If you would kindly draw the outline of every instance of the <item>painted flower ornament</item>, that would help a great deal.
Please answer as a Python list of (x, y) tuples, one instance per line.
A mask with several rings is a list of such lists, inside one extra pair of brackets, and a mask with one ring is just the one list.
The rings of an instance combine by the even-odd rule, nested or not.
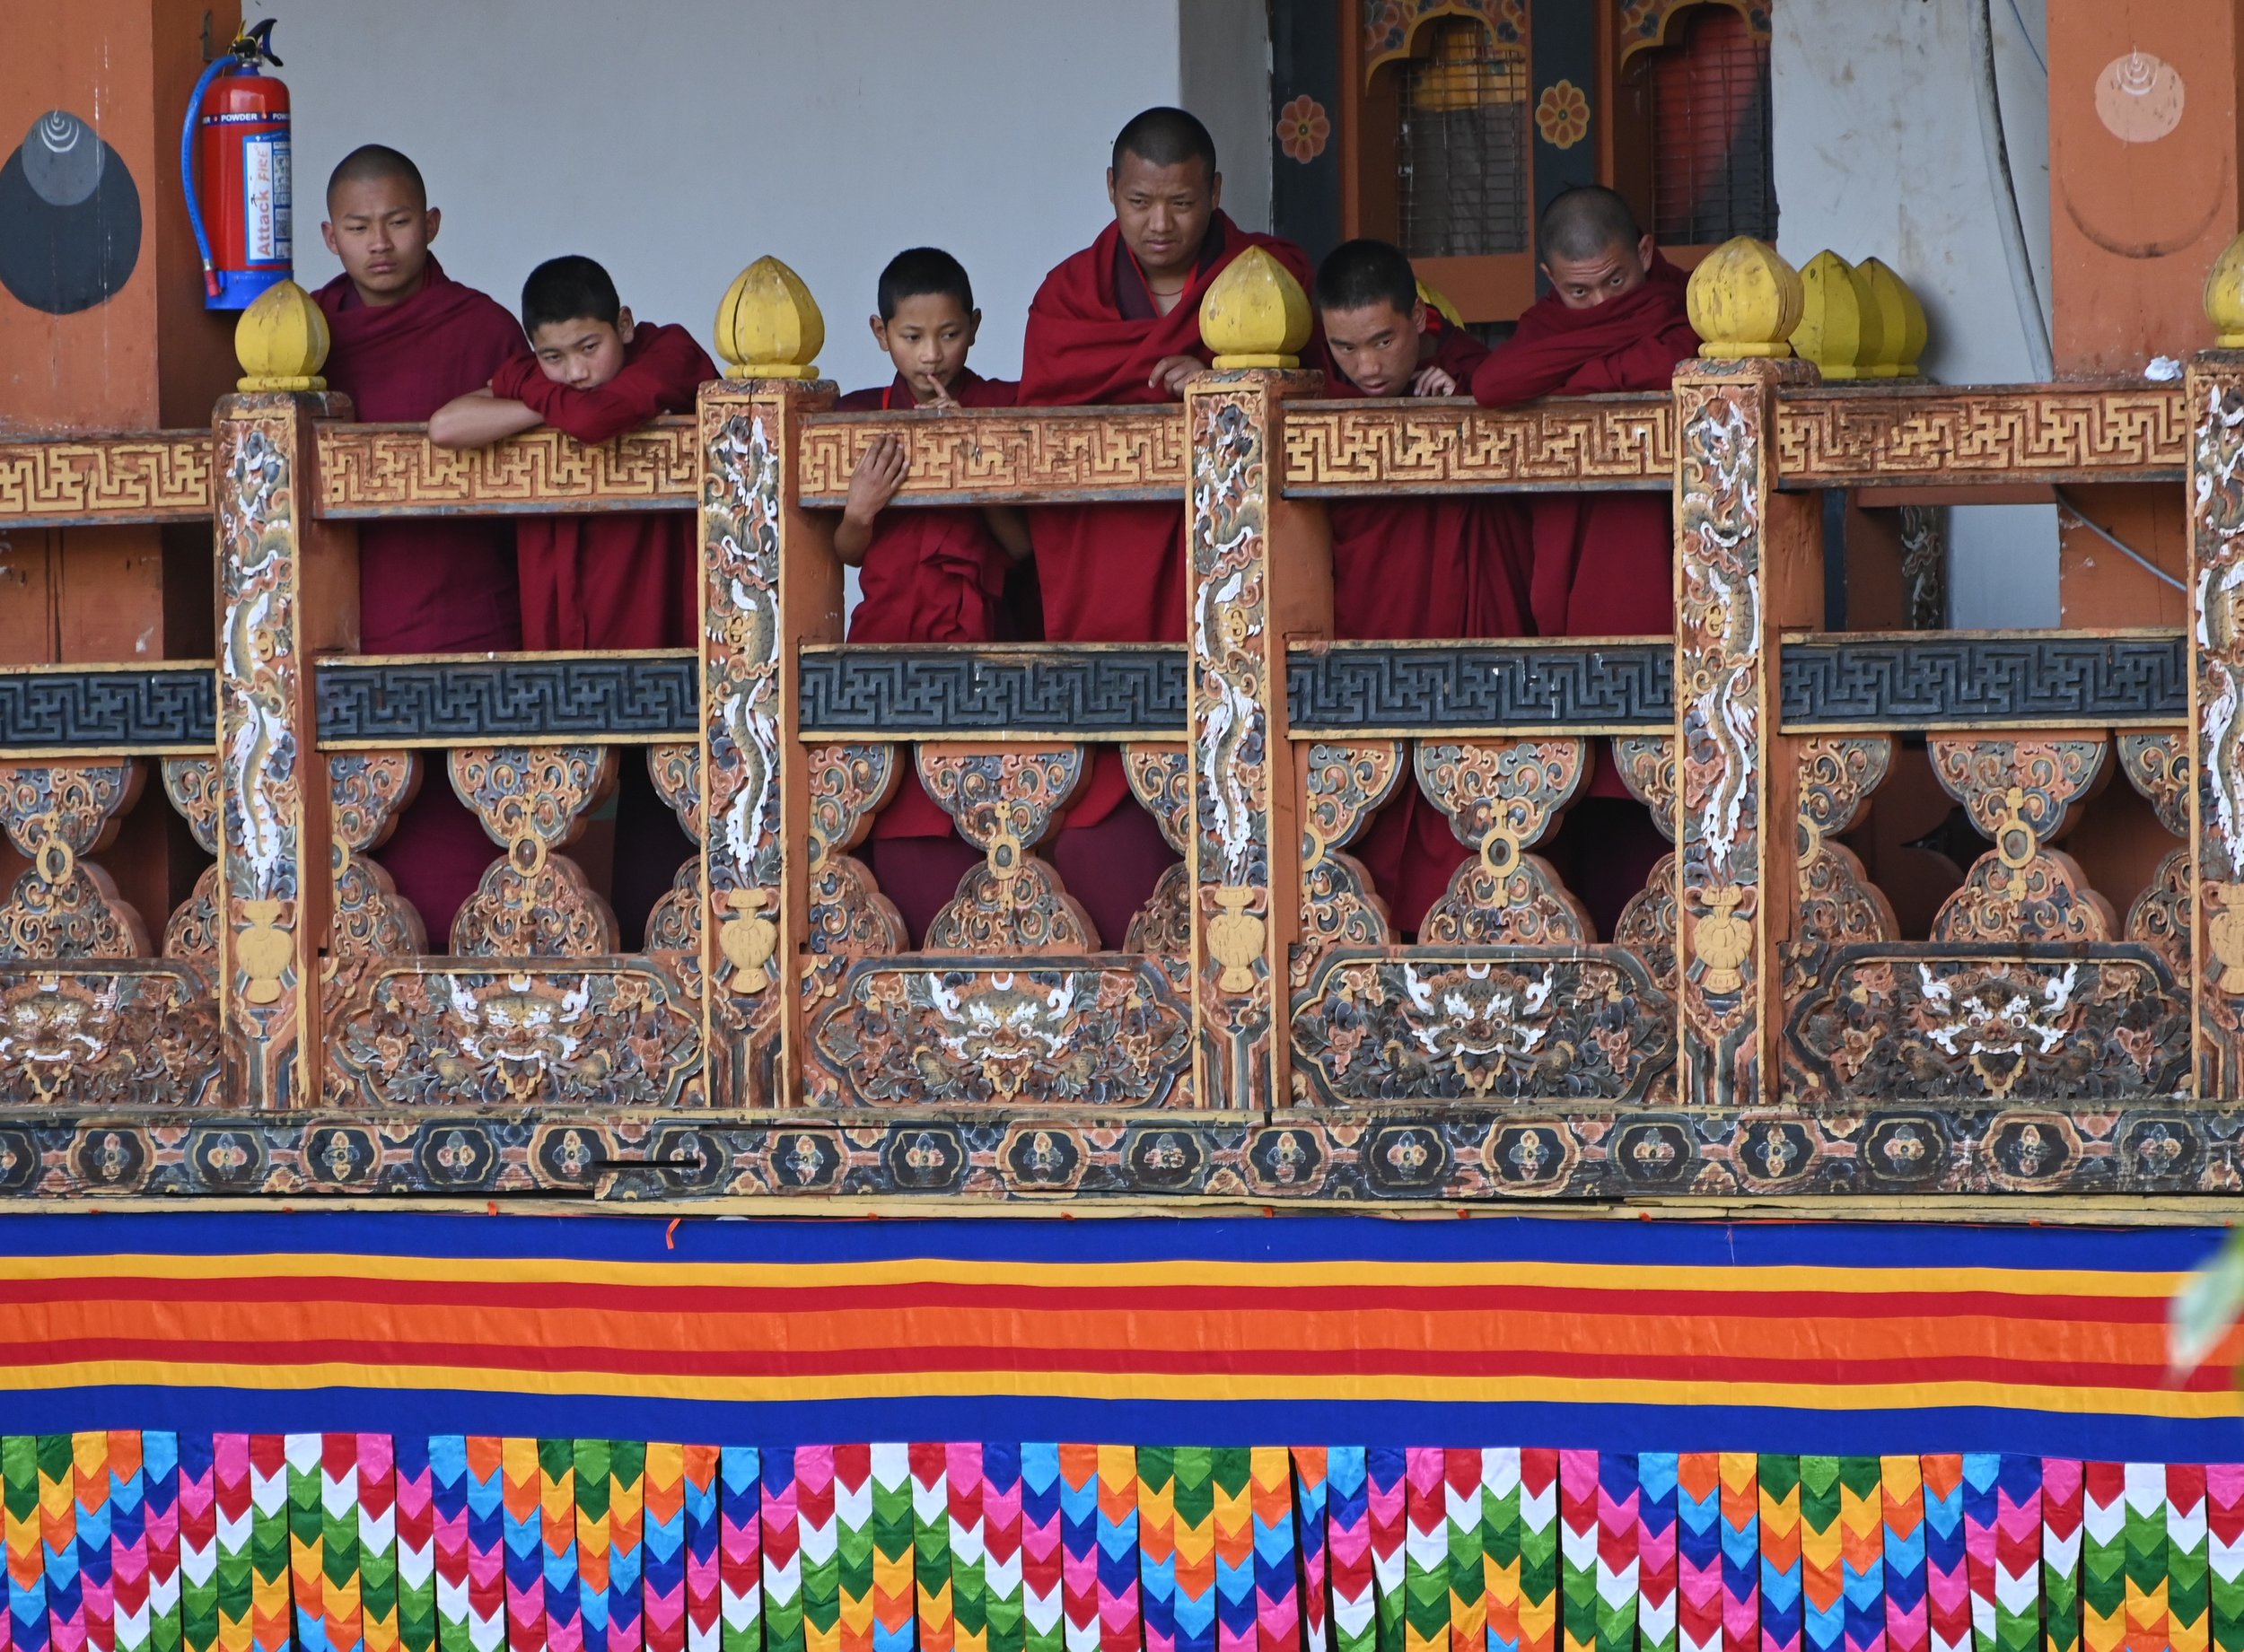
[(1590, 107), (1585, 92), (1568, 79), (1561, 79), (1542, 91), (1535, 113), (1536, 125), (1544, 140), (1556, 148), (1565, 150), (1582, 141), (1589, 134)]
[(1304, 93), (1293, 99), (1281, 109), (1275, 129), (1281, 150), (1292, 160), (1306, 165), (1324, 152), (1331, 135), (1331, 124), (1322, 106), (1313, 98)]

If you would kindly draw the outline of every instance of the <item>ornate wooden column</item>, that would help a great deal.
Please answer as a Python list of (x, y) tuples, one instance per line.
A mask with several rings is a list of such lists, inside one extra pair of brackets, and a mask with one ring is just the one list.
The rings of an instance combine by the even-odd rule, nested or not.
[(1214, 351), (1214, 370), (1188, 385), (1185, 407), (1193, 465), (1188, 512), (1189, 689), (1192, 764), (1190, 865), (1197, 1095), (1206, 1107), (1264, 1110), (1282, 1105), (1288, 1092), (1287, 958), (1300, 922), (1298, 792), (1285, 695), (1287, 634), (1329, 629), (1329, 538), (1321, 509), (1282, 500), (1284, 402), (1320, 388), (1320, 375), (1294, 371), (1311, 328), (1308, 295), (1275, 259), (1258, 248), (1240, 257), (1213, 284), (1201, 306), (1202, 336)]
[(321, 312), (300, 286), (286, 282), (242, 314), (235, 346), (246, 376), (215, 412), (214, 488), (217, 509), (217, 740), (221, 797), (218, 870), (219, 991), (227, 1106), (251, 1110), (318, 1106), (320, 1090), (320, 970), (331, 922), (330, 810), (328, 769), (317, 757), (316, 656), (355, 648), (359, 631), (355, 531), (313, 518), (318, 479), (312, 421), (350, 417), (348, 399), (322, 391), (329, 337)]
[(704, 911), (700, 940), (710, 1104), (765, 1109), (797, 1106), (802, 1093), (797, 949), (808, 938), (809, 771), (799, 745), (798, 647), (841, 638), (841, 580), (828, 524), (798, 505), (799, 418), (830, 403), (835, 387), (817, 379), (814, 361), (823, 343), (822, 314), (793, 271), (767, 256), (739, 276), (721, 303), (714, 335), (729, 376), (703, 388), (699, 406), (702, 697), (700, 765)]
[(1816, 382), (1814, 367), (1793, 358), (1786, 340), (1801, 313), (1801, 277), (1770, 247), (1741, 237), (1722, 247), (1695, 271), (1689, 288), (1690, 319), (1706, 343), (1674, 376), (1678, 432), (1675, 678), (1677, 704), (1679, 963), (1683, 1101), (1687, 1106), (1752, 1106), (1775, 1098), (1784, 1008), (1775, 944), (1790, 933), (1800, 887), (1796, 870), (1797, 767), (1779, 739), (1779, 632), (1819, 623), (1822, 594), (1818, 500), (1776, 493), (1775, 393), (1781, 385)]
[(2196, 354), (2185, 373), (2186, 406), (2193, 426), (2187, 502), (2191, 660), (2188, 707), (2196, 777), (2191, 817), (2195, 846), (2191, 971), (2197, 1094), (2203, 1099), (2233, 1099), (2244, 1094), (2244, 236), (2239, 236), (2217, 259), (2205, 287), (2205, 308), (2216, 330), (2216, 348)]

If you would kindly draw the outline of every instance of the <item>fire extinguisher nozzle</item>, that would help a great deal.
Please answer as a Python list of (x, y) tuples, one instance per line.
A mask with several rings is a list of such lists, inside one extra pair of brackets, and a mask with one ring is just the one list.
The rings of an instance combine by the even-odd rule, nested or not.
[(203, 273), (207, 298), (216, 298), (221, 294), (222, 284), (211, 263), (206, 261), (203, 267)]

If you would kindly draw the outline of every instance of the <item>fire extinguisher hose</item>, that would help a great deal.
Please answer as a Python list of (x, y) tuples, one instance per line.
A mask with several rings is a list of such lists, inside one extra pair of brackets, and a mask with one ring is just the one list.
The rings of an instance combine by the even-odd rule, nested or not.
[(188, 216), (197, 242), (207, 297), (217, 298), (222, 286), (214, 268), (213, 254), (200, 209), (195, 160), (195, 145), (203, 101), (213, 82), (245, 60), (231, 50), (208, 65), (197, 83), (188, 106), (180, 139), (180, 165)]

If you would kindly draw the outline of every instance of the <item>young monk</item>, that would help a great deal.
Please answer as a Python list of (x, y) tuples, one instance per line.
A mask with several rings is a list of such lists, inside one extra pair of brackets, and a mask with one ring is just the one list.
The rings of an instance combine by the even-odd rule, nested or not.
[[(1473, 397), (1484, 406), (1508, 406), (1539, 397), (1668, 389), (1676, 365), (1696, 354), (1699, 341), (1687, 317), (1685, 274), (1661, 257), (1619, 195), (1600, 187), (1563, 191), (1545, 209), (1537, 232), (1541, 267), (1553, 289), (1525, 313), (1512, 338), (1484, 361), (1472, 378)], [(1533, 614), (1538, 634), (1547, 636), (1668, 635), (1674, 628), (1672, 507), (1663, 493), (1537, 493), (1528, 504), (1533, 540)], [(1608, 765), (1600, 765), (1554, 848), (1554, 857), (1606, 935), (1666, 845)]]
[[(442, 222), (416, 165), (395, 149), (366, 144), (344, 158), (329, 179), (323, 239), (345, 271), (313, 295), (327, 319), (332, 343), (323, 371), (332, 388), (350, 397), (357, 419), (373, 422), (425, 421), (447, 400), (485, 384), (505, 363), (529, 355), (519, 324), (487, 295), (450, 280), (429, 249)], [(361, 649), (370, 654), (475, 652), (518, 648), (521, 640), (513, 525), (505, 520), (441, 518), (363, 523), (359, 529)], [(478, 824), (445, 783), (440, 760), (401, 816), (379, 858), (442, 950), (452, 919), (496, 852)]]
[[(1088, 247), (1049, 273), (1030, 305), (1019, 399), (1024, 406), (1176, 401), (1188, 380), (1208, 364), (1197, 313), (1210, 282), (1249, 246), (1268, 249), (1307, 286), (1310, 278), (1306, 257), (1292, 243), (1243, 231), (1219, 209), (1222, 182), (1213, 142), (1203, 124), (1186, 111), (1163, 106), (1136, 115), (1116, 138), (1106, 183), (1116, 220)], [(1182, 507), (1157, 503), (1045, 507), (1030, 514), (1047, 638), (1056, 642), (1175, 642), (1186, 636), (1187, 585)], [(1101, 746), (1053, 845), (1050, 858), (1109, 948), (1121, 946), (1129, 921), (1173, 857), (1151, 818), (1129, 799), (1118, 752)]]
[[(1452, 497), (1330, 501), (1335, 638), (1377, 641), (1514, 637), (1528, 634), (1529, 542), (1523, 520), (1511, 500)], [(1337, 398), (1458, 395), (1488, 353), (1482, 345), (1425, 305), (1407, 256), (1383, 240), (1358, 240), (1341, 244), (1319, 267), (1313, 292), (1330, 395)], [(1415, 932), (1468, 852), (1441, 812), (1408, 780), (1356, 845), (1400, 932)]]
[[(903, 441), (885, 434), (870, 445), (855, 471), (834, 545), (842, 562), (861, 570), (861, 599), (849, 623), (851, 642), (987, 642), (1006, 634), (1004, 602), (1008, 570), (1030, 550), (1026, 524), (1019, 511), (1008, 509), (887, 509), (906, 478), (909, 456)], [(965, 268), (947, 251), (920, 247), (898, 254), (880, 275), (871, 330), (897, 369), (891, 383), (843, 396), (837, 406), (842, 411), (894, 411), (1012, 406), (1016, 386), (981, 378), (966, 363), (981, 319)], [(892, 803), (877, 816), (863, 855), (882, 889), (898, 904), (915, 946), (982, 853), (958, 836), (949, 817), (907, 769)]]
[[(567, 255), (537, 266), (522, 288), (522, 322), (535, 355), (503, 363), (487, 386), (449, 402), (430, 418), (431, 441), (442, 447), (481, 447), (548, 423), (586, 444), (602, 444), (662, 414), (692, 411), (699, 385), (718, 376), (709, 358), (685, 328), (636, 321), (605, 268), (589, 258)], [(697, 606), (695, 516), (689, 511), (524, 517), (516, 527), (523, 644), (530, 650), (576, 651), (681, 647), (693, 640)], [(618, 795), (612, 901), (623, 945), (636, 945), (653, 905), (667, 891), (691, 847), (636, 755), (622, 763)]]

